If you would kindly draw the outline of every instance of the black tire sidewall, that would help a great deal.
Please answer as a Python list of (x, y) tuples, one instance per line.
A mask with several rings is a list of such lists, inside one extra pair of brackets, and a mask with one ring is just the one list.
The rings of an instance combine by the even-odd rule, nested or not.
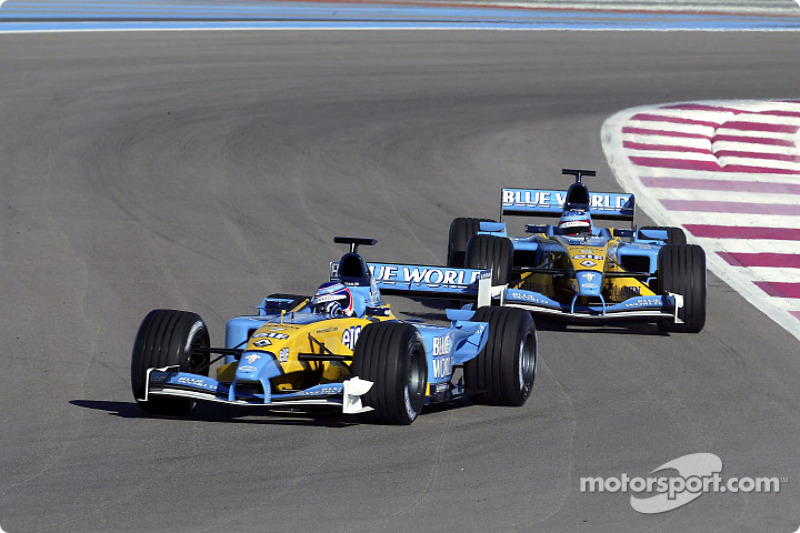
[(512, 278), (513, 257), (513, 244), (509, 238), (482, 234), (473, 236), (468, 242), (465, 254), (465, 267), (472, 269), (492, 269), (492, 286), (507, 285)]
[(199, 356), (192, 350), (197, 345), (210, 346), (208, 329), (201, 317), (190, 312), (164, 309), (150, 311), (141, 324), (135, 340), (131, 358), (131, 384), (134, 397), (142, 408), (157, 414), (183, 414), (193, 408), (194, 402), (177, 399), (156, 399), (145, 402), (139, 400), (144, 397), (147, 369), (158, 368), (170, 366), (178, 366), (182, 372), (190, 372), (208, 376), (208, 355)]
[(493, 222), (489, 219), (477, 218), (460, 217), (453, 220), (450, 227), (448, 242), (447, 267), (462, 268), (465, 266), (465, 254), (467, 245), (471, 237), (477, 234), (480, 229), (480, 222)]
[[(408, 425), (417, 418), (423, 407), (427, 382), (427, 360), (421, 335), (412, 325), (400, 322), (379, 322), (366, 325), (360, 335), (353, 355), (352, 374), (373, 383), (371, 389), (362, 396), (362, 405), (374, 408), (361, 416), (363, 420), (375, 423)], [(410, 369), (416, 374), (416, 390), (411, 390)]]
[(659, 328), (665, 331), (687, 332), (696, 333), (702, 330), (705, 325), (707, 292), (706, 281), (706, 266), (705, 253), (699, 245), (667, 245), (661, 248), (658, 256), (659, 290), (661, 294), (669, 292), (683, 295), (683, 308), (679, 310), (678, 316), (683, 320), (683, 324), (678, 324), (671, 320), (663, 320), (659, 322)]
[[(475, 402), (497, 405), (520, 406), (526, 402), (532, 391), (534, 385), (538, 361), (538, 336), (533, 319), (527, 311), (510, 308), (483, 307), (478, 310), (472, 320), (489, 323), (489, 338), (485, 347), (477, 357), (465, 363), (464, 368), (465, 384)], [(521, 352), (524, 340), (531, 344), (526, 345), (532, 350), (532, 361), (528, 361), (529, 369), (521, 381), (520, 377), (522, 361)]]

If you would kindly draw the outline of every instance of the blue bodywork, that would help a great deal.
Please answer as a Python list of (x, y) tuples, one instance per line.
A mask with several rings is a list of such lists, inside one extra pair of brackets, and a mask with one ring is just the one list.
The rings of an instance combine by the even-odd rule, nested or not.
[[(225, 365), (235, 365), (235, 379), (222, 381), (198, 374), (182, 372), (176, 367), (152, 368), (147, 371), (146, 396), (180, 398), (242, 406), (267, 407), (314, 405), (342, 406), (345, 411), (358, 399), (348, 398), (349, 363), (361, 330), (373, 321), (397, 321), (381, 297), (381, 287), (399, 294), (427, 293), (468, 298), (477, 292), (481, 280), (486, 284), (490, 271), (378, 263), (378, 278), (372, 276), (375, 265), (368, 266), (359, 255), (353, 251), (332, 265), (331, 280), (346, 283), (353, 300), (353, 316), (335, 315), (319, 312), (310, 299), (300, 304), (289, 298), (264, 298), (256, 308), (257, 314), (235, 317), (227, 322), (225, 348), (210, 350), (223, 356)], [(488, 339), (488, 322), (471, 322), (475, 311), (466, 309), (449, 309), (446, 314), (449, 326), (410, 321), (423, 341), (428, 367), (428, 392), (424, 403), (448, 400), (464, 393), (463, 385), (452, 382), (455, 368), (476, 357), (484, 348)], [(299, 390), (277, 390), (271, 381), (284, 375), (283, 364), (292, 361), (297, 364), (303, 354), (270, 351), (278, 341), (287, 342), (292, 334), (312, 336), (304, 327), (317, 325), (317, 331), (337, 331), (342, 343), (350, 348), (345, 353), (335, 354), (325, 351), (324, 343), (315, 355), (315, 361), (333, 361), (343, 369), (342, 380), (312, 384)], [(348, 273), (339, 272), (339, 266), (347, 264)], [(273, 324), (277, 331), (260, 329)], [(254, 349), (261, 341), (263, 348)]]
[[(567, 191), (508, 188), (502, 190), (500, 222), (480, 221), (477, 234), (508, 238), (513, 248), (513, 277), (509, 285), (494, 289), (491, 296), (502, 305), (524, 308), (533, 312), (573, 320), (606, 320), (614, 318), (654, 320), (668, 318), (678, 321), (677, 312), (682, 303), (682, 296), (672, 294), (656, 294), (659, 250), (668, 242), (668, 232), (664, 229), (615, 229), (595, 226), (593, 220), (600, 219), (633, 222), (636, 198), (630, 193), (590, 193), (581, 180), (582, 175), (594, 175), (593, 171), (576, 171), (564, 170), (565, 174), (576, 175), (576, 180)], [(510, 236), (504, 215), (560, 217), (559, 224), (527, 224), (525, 236)], [(624, 278), (627, 272), (632, 273), (630, 287), (624, 287), (626, 297), (613, 299), (604, 291), (611, 277)], [(546, 287), (540, 284), (542, 274), (553, 280), (570, 280), (571, 294), (568, 298), (562, 292), (555, 296), (552, 284)], [(536, 281), (524, 282), (526, 276), (541, 275)], [(648, 289), (643, 292), (637, 284)]]

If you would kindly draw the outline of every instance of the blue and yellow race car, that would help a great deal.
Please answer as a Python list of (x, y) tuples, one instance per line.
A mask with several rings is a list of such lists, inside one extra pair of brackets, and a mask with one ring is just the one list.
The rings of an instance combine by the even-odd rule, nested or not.
[[(150, 311), (139, 328), (132, 354), (131, 379), (134, 398), (143, 409), (159, 415), (185, 415), (200, 401), (239, 407), (272, 409), (334, 406), (346, 414), (360, 414), (365, 421), (392, 424), (411, 424), (425, 405), (470, 395), (477, 402), (516, 406), (524, 404), (531, 393), (536, 373), (538, 352), (536, 327), (528, 312), (484, 306), (475, 311), (468, 308), (447, 311), (449, 326), (398, 320), (380, 293), (421, 294), (462, 299), (479, 298), (479, 304), (490, 302), (489, 271), (403, 264), (367, 264), (357, 250), (358, 246), (376, 244), (372, 239), (337, 237), (334, 242), (348, 244), (351, 250), (331, 266), (331, 277), (310, 297), (280, 294), (262, 299), (256, 314), (237, 317), (227, 322), (225, 347), (211, 347), (206, 323), (196, 313), (162, 309)], [(214, 363), (219, 363), (213, 377), (208, 372)]]
[[(700, 246), (688, 244), (682, 229), (673, 227), (634, 227), (634, 195), (617, 193), (590, 193), (582, 178), (595, 175), (595, 171), (563, 169), (564, 174), (574, 176), (574, 181), (567, 191), (509, 188), (503, 189), (500, 222), (475, 218), (457, 218), (451, 223), (448, 247), (448, 266), (492, 270), (493, 302), (500, 305), (525, 309), (535, 314), (572, 322), (648, 321), (657, 323), (662, 331), (700, 332), (705, 324), (706, 310), (706, 255)], [(558, 224), (526, 224), (527, 236), (510, 237), (503, 215), (559, 217)], [(616, 229), (595, 226), (594, 220), (630, 221), (631, 228)]]

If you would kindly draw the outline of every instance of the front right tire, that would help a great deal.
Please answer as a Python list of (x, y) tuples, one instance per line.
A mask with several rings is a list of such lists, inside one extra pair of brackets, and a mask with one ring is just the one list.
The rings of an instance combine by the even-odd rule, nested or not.
[(684, 303), (683, 308), (679, 310), (678, 317), (684, 322), (680, 325), (672, 320), (659, 320), (659, 327), (662, 331), (696, 333), (703, 329), (706, 318), (706, 258), (703, 249), (697, 245), (667, 245), (661, 248), (658, 257), (658, 293), (670, 292), (683, 295)]
[(460, 217), (453, 220), (450, 227), (448, 243), (447, 267), (463, 268), (465, 265), (465, 256), (467, 244), (472, 237), (477, 234), (480, 229), (480, 222), (494, 222), (489, 219)]
[(492, 269), (492, 285), (495, 286), (508, 284), (512, 277), (513, 257), (513, 244), (511, 240), (505, 237), (485, 234), (480, 234), (472, 237), (467, 245), (465, 256), (465, 267), (472, 269)]

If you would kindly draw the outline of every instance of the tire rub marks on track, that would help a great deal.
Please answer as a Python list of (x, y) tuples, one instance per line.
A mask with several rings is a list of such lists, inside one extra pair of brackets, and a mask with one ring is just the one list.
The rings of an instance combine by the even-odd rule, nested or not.
[(625, 110), (608, 119), (603, 126), (602, 141), (609, 164), (624, 189), (635, 193), (640, 206), (659, 224), (684, 227), (692, 240), (706, 248), (710, 269), (800, 340), (800, 146), (800, 100), (777, 101), (717, 101), (668, 104)]

